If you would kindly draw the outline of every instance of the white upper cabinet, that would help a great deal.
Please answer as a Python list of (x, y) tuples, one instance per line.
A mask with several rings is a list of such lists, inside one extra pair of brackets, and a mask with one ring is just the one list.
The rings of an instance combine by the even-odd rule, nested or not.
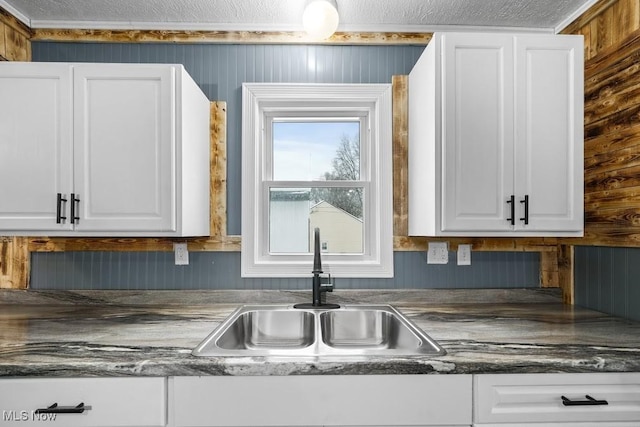
[(584, 136), (584, 77), (583, 36), (549, 36), (520, 36), (515, 38), (516, 72), (515, 76), (516, 120), (516, 204), (522, 204), (523, 197), (528, 195), (528, 225), (518, 219), (524, 214), (521, 209), (516, 219), (517, 229), (536, 231), (573, 231), (582, 236), (583, 226)]
[[(209, 235), (209, 102), (181, 65), (131, 64), (69, 64), (23, 63), (0, 67), (0, 85), (19, 88), (0, 100), (0, 110), (9, 112), (11, 122), (0, 125), (0, 132), (8, 131), (12, 137), (1, 148), (12, 153), (14, 159), (0, 158), (1, 172), (19, 183), (17, 188), (1, 189), (0, 206), (0, 234), (23, 234), (119, 236), (190, 236)], [(51, 77), (35, 88), (29, 81), (31, 73)], [(44, 98), (46, 102), (33, 103)], [(15, 103), (23, 107), (16, 110)]]
[(582, 36), (447, 33), (435, 35), (409, 76), (409, 234), (432, 236), (580, 236), (583, 232), (583, 46)]
[(75, 67), (74, 72), (74, 156), (76, 160), (74, 172), (75, 193), (80, 200), (75, 203), (80, 219), (75, 229), (84, 231), (111, 230), (175, 230), (175, 216), (171, 214), (175, 208), (176, 185), (172, 176), (174, 171), (175, 119), (173, 111), (175, 103), (174, 69), (169, 67), (148, 67), (125, 69), (119, 66), (89, 65)]
[(0, 63), (0, 235), (24, 229), (37, 230), (58, 230), (71, 229), (70, 223), (56, 224), (56, 197), (73, 186), (73, 161), (71, 140), (72, 128), (72, 101), (71, 97), (72, 73), (71, 68), (63, 64), (48, 64), (42, 67), (35, 67), (14, 63)]

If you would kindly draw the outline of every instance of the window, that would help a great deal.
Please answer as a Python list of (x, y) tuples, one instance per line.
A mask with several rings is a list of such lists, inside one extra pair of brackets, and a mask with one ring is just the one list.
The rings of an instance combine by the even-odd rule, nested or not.
[(391, 85), (271, 84), (243, 84), (242, 188), (242, 277), (305, 277), (311, 275), (314, 228), (320, 229), (323, 270), (337, 277), (393, 277), (391, 115)]

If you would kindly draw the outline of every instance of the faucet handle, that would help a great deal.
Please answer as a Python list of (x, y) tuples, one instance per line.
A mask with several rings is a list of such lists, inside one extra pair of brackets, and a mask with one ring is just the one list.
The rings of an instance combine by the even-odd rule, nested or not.
[(334, 283), (331, 279), (331, 275), (327, 273), (327, 277), (320, 277), (320, 288), (321, 292), (333, 292), (334, 287)]

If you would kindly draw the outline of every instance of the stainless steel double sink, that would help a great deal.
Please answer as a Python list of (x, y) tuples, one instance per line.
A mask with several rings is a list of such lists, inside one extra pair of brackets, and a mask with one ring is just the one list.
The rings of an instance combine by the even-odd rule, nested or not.
[(336, 309), (324, 309), (320, 307), (312, 309), (299, 309), (289, 305), (245, 305), (236, 310), (191, 352), (195, 356), (234, 356), (239, 357), (250, 356), (290, 356), (294, 357), (319, 356), (410, 356), (443, 355), (447, 352), (434, 340), (396, 309), (389, 305), (349, 305)]

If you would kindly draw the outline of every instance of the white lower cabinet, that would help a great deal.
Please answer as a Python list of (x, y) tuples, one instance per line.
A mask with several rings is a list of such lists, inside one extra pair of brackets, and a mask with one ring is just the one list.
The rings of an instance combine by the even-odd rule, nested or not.
[(0, 427), (16, 426), (26, 427), (46, 425), (68, 427), (161, 427), (166, 425), (166, 378), (36, 378), (32, 379), (0, 379)]
[(200, 377), (174, 377), (169, 379), (169, 425), (177, 427), (250, 426), (470, 426), (472, 421), (472, 375), (335, 375), (295, 376)]
[(640, 373), (595, 373), (591, 374), (512, 374), (478, 375), (474, 376), (474, 426), (506, 426), (523, 427), (542, 426), (575, 427), (608, 426), (623, 427), (640, 426)]
[(60, 378), (0, 379), (0, 427), (47, 425), (70, 427), (173, 427), (356, 426), (506, 427), (640, 427), (640, 373), (594, 373), (590, 374), (505, 374), (469, 375), (357, 375), (223, 376), (150, 378)]

